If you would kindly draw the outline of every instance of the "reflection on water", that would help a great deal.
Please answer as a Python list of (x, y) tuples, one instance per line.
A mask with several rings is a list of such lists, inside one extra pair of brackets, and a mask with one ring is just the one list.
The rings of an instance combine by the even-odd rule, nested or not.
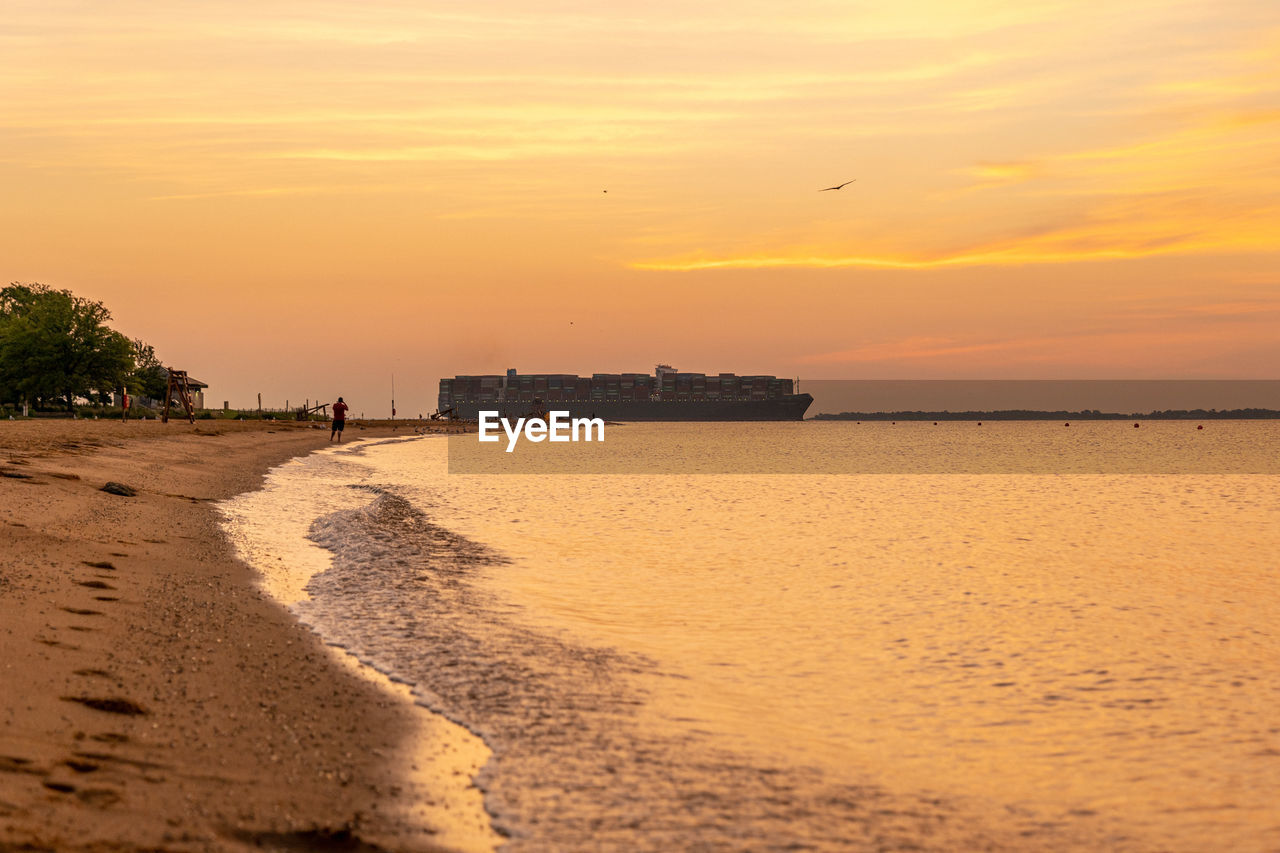
[[(359, 501), (320, 508), (311, 536), (336, 554), (332, 568), (312, 581), (306, 619), (384, 670), (417, 684), (422, 699), (484, 735), (496, 752), (482, 782), (513, 847), (769, 849), (1273, 849), (1280, 845), (1280, 646), (1273, 635), (1278, 544), (1276, 477), (1239, 475), (479, 476), (446, 475), (445, 441), (428, 440), (380, 446), (346, 462), (339, 481), (358, 485)], [(696, 445), (691, 424), (626, 427), (656, 453)], [(1225, 440), (1275, 454), (1246, 424), (1214, 424)], [(300, 497), (316, 487), (299, 465), (292, 487)]]
[(1210, 421), (1207, 428), (1192, 421), (975, 422), (967, 421), (720, 423), (680, 424), (609, 424), (602, 441), (480, 442), (475, 434), (457, 434), (447, 439), (449, 474), (546, 475), (579, 474), (793, 474), (809, 476), (831, 474), (1280, 474), (1280, 453), (1259, 452), (1264, 448), (1280, 449), (1280, 419), (1240, 422)]

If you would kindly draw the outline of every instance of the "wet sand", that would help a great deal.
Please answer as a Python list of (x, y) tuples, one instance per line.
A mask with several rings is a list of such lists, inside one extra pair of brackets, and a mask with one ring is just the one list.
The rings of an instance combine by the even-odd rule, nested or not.
[[(221, 531), (214, 502), (256, 488), (270, 466), (327, 445), (330, 431), (295, 424), (48, 421), (0, 423), (0, 764), (0, 850), (486, 850), (495, 842), (470, 778), (486, 756), (473, 738), (347, 663), (258, 588), (252, 570), (236, 558)], [(348, 442), (413, 431), (350, 425)], [(121, 497), (100, 490), (110, 480), (130, 485), (138, 495)]]

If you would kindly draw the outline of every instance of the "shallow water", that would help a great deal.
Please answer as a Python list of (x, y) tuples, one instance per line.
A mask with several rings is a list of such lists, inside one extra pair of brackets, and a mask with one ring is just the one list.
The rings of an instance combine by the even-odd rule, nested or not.
[[(238, 499), (231, 528), (281, 599), (295, 602), (303, 620), (377, 668), (414, 685), (420, 700), (485, 737), (495, 755), (481, 777), (489, 808), (514, 849), (971, 849), (1267, 850), (1280, 845), (1280, 649), (1273, 631), (1280, 532), (1276, 476), (1205, 474), (562, 475), (546, 477), (447, 474), (446, 441), (430, 439), (318, 454), (275, 471), (266, 491)], [(697, 447), (705, 425), (626, 426), (628, 445), (668, 455)], [(1232, 453), (1277, 454), (1269, 425), (1214, 423), (1212, 440)], [(791, 454), (818, 447), (854, 424), (776, 425)], [(909, 441), (965, 442), (959, 423)], [(734, 442), (733, 425), (717, 425), (721, 444)]]

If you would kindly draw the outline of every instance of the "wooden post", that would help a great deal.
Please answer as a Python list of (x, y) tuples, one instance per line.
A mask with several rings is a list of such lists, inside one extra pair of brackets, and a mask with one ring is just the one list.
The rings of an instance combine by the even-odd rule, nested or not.
[(190, 387), (189, 378), (186, 372), (182, 371), (181, 375), (182, 391), (182, 399), (185, 405), (190, 423), (194, 425), (196, 420), (195, 415), (193, 400)]

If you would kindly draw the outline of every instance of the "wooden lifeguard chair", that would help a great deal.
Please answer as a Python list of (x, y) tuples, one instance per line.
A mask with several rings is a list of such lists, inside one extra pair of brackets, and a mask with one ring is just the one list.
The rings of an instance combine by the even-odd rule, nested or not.
[(188, 374), (184, 371), (168, 368), (168, 388), (166, 393), (162, 418), (162, 422), (168, 423), (171, 406), (176, 402), (184, 409), (190, 422), (195, 424), (195, 414)]

